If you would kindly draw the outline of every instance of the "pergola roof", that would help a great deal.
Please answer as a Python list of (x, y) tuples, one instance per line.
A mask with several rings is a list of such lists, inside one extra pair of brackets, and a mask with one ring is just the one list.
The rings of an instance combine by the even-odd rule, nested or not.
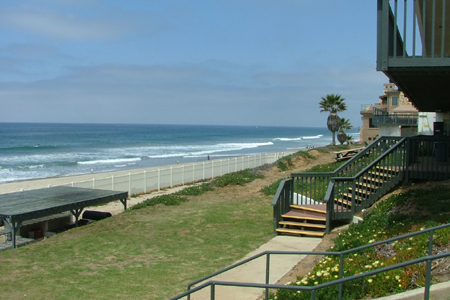
[(0, 217), (5, 218), (12, 222), (17, 222), (46, 216), (62, 212), (79, 209), (89, 206), (106, 203), (117, 200), (122, 200), (128, 198), (128, 192), (123, 192), (113, 191), (93, 189), (60, 186), (5, 194), (0, 194)]
[(63, 212), (70, 211), (75, 216), (77, 221), (82, 210), (86, 207), (110, 202), (120, 200), (126, 210), (126, 200), (128, 196), (128, 192), (114, 191), (94, 189), (90, 189), (62, 186), (54, 187), (4, 194), (0, 194), (0, 218), (11, 232), (13, 236), (13, 249), (15, 246), (15, 239), (16, 233), (23, 221), (45, 217)]

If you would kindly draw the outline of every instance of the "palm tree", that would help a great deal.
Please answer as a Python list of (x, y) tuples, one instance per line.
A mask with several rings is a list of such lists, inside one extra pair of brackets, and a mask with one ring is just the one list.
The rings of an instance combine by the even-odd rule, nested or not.
[(335, 132), (338, 131), (341, 125), (341, 121), (337, 114), (338, 111), (345, 111), (347, 108), (344, 102), (346, 98), (341, 98), (341, 96), (337, 94), (328, 94), (326, 97), (322, 97), (322, 101), (319, 103), (321, 110), (320, 112), (331, 112), (327, 119), (327, 125), (328, 129), (332, 132), (332, 144), (335, 145)]
[(348, 142), (348, 137), (344, 131), (344, 130), (348, 130), (352, 128), (352, 126), (349, 119), (341, 118), (340, 121), (341, 123), (339, 132), (337, 136), (337, 138), (341, 145), (343, 145), (347, 140)]

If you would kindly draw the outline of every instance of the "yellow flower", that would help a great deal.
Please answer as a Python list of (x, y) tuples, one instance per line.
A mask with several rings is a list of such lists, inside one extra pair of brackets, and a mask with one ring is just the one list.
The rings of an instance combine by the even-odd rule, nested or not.
[(374, 282), (373, 281), (373, 279), (368, 279), (367, 281), (370, 283)]
[(315, 283), (314, 281), (314, 285), (318, 285), (318, 284), (317, 280)]

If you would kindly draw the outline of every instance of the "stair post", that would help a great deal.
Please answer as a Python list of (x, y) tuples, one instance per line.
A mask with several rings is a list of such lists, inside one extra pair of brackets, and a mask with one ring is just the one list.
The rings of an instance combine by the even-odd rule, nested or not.
[(334, 201), (332, 201), (334, 193), (334, 189), (335, 181), (333, 178), (331, 178), (327, 190), (326, 194), (324, 198), (324, 202), (326, 202), (326, 234), (329, 234), (331, 230), (331, 220), (333, 212), (334, 206)]
[(353, 179), (352, 184), (352, 206), (351, 204), (352, 217), (355, 213), (356, 209), (356, 179)]

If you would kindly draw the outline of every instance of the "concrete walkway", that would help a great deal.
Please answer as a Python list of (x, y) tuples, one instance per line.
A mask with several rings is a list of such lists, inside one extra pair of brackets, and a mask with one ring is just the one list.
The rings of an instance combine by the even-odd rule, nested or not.
[[(209, 280), (255, 283), (265, 283), (265, 279), (266, 257), (264, 256), (255, 260), (216, 276)], [(246, 256), (242, 260), (246, 259), (265, 251), (313, 251), (321, 241), (321, 238), (306, 238), (286, 236), (276, 236), (268, 242)], [(300, 261), (306, 256), (302, 255), (272, 255), (270, 262), (270, 283), (274, 284), (292, 269)], [(245, 300), (256, 300), (264, 293), (264, 289), (220, 286), (215, 287), (215, 300), (230, 300), (234, 299)], [(196, 300), (205, 300), (210, 299), (210, 288), (206, 288), (191, 295), (191, 299)]]

